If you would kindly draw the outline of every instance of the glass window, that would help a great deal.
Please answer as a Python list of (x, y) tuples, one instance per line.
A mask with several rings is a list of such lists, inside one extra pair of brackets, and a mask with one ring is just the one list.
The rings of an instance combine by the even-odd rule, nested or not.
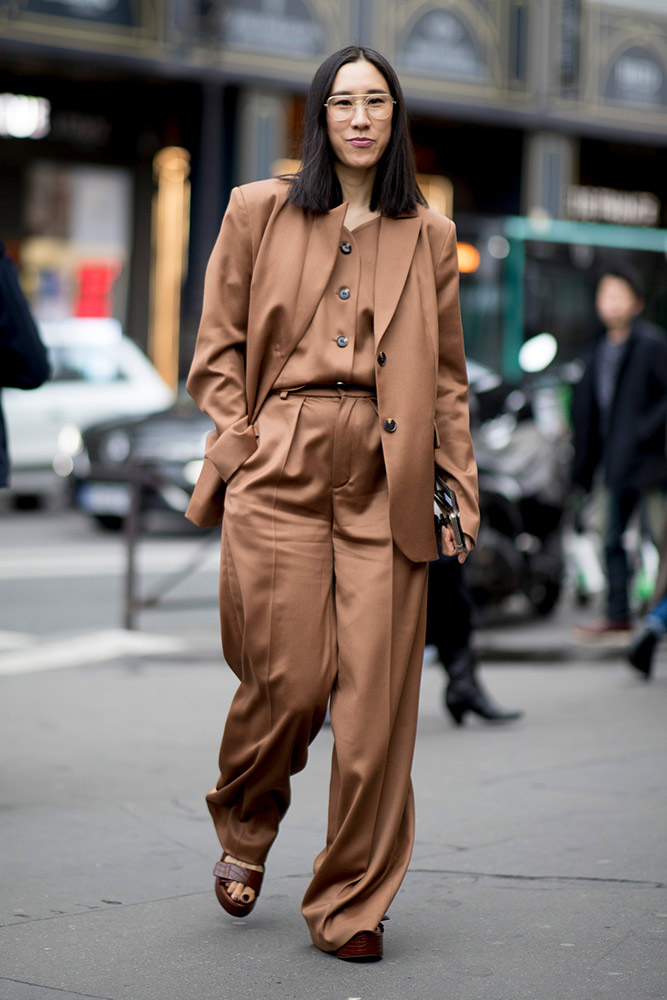
[(106, 348), (93, 344), (77, 344), (50, 348), (50, 356), (52, 367), (52, 382), (73, 381), (71, 382), (107, 383), (121, 381), (126, 381), (126, 376), (119, 366), (117, 357)]

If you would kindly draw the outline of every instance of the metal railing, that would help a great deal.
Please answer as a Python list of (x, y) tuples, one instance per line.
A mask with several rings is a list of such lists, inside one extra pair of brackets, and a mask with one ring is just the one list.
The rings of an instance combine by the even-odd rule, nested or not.
[(137, 627), (137, 616), (140, 611), (159, 607), (184, 610), (206, 606), (217, 606), (217, 600), (203, 601), (201, 597), (189, 599), (165, 600), (168, 594), (201, 567), (210, 545), (219, 540), (220, 528), (210, 528), (196, 547), (193, 555), (177, 569), (164, 575), (144, 594), (140, 594), (140, 583), (137, 565), (137, 546), (142, 534), (141, 527), (142, 518), (145, 512), (145, 498), (150, 491), (161, 496), (169, 508), (183, 514), (190, 496), (183, 490), (182, 507), (175, 506), (173, 487), (170, 491), (169, 496), (165, 496), (164, 483), (150, 465), (136, 462), (129, 467), (126, 481), (130, 491), (130, 505), (125, 521), (125, 541), (126, 559), (123, 590), (122, 623), (125, 629), (132, 630)]

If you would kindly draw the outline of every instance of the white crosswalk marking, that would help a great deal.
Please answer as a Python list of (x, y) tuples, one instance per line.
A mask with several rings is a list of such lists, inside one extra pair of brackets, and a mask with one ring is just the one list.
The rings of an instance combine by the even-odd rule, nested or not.
[(81, 634), (58, 637), (31, 637), (18, 633), (0, 632), (0, 655), (0, 675), (12, 675), (92, 665), (129, 655), (146, 655), (182, 653), (187, 650), (187, 642), (179, 637), (151, 634), (117, 629), (86, 632)]
[[(80, 577), (97, 576), (117, 576), (125, 572), (127, 555), (122, 549), (101, 548), (86, 551), (54, 550), (44, 553), (33, 551), (12, 555), (3, 554), (0, 558), (0, 580)], [(137, 568), (140, 573), (163, 573), (177, 570), (184, 561), (192, 556), (194, 547), (174, 546), (169, 549), (158, 549), (140, 546), (137, 556)], [(203, 552), (199, 572), (217, 572), (220, 552), (212, 545), (209, 551)]]
[(23, 648), (35, 640), (28, 633), (5, 631), (0, 630), (0, 653), (6, 650), (11, 650)]

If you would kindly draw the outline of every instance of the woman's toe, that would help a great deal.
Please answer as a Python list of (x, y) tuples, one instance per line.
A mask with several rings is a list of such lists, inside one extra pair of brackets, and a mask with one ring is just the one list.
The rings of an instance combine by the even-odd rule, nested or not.
[(235, 902), (242, 902), (248, 904), (252, 902), (255, 898), (256, 894), (254, 890), (240, 883), (236, 882), (234, 883), (229, 883), (227, 889), (230, 896)]

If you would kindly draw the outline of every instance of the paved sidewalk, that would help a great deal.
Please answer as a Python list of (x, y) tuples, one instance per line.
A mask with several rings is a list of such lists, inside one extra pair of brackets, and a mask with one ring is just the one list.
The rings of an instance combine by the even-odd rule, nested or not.
[(233, 677), (210, 656), (188, 662), (180, 654), (129, 655), (91, 666), (0, 676), (0, 747), (3, 771), (0, 822), (4, 875), (0, 914), (0, 999), (5, 1000), (187, 1000), (390, 1000), (438, 997), (456, 1000), (661, 1000), (667, 999), (667, 650), (662, 650), (656, 678), (646, 685), (616, 656), (570, 649), (569, 658), (544, 655), (566, 645), (566, 625), (557, 619), (534, 628), (532, 655), (523, 629), (499, 628), (478, 635), (477, 642), (505, 660), (483, 669), (484, 680), (501, 703), (526, 709), (524, 720), (500, 729), (473, 720), (456, 730), (442, 712), (442, 670), (426, 666), (414, 773), (418, 815), (417, 840), (411, 869), (390, 912), (383, 963), (355, 968), (312, 948), (298, 908), (324, 834), (331, 735), (326, 729), (314, 744), (308, 769), (294, 779), (294, 803), (271, 856), (262, 900), (250, 919), (234, 922), (215, 903), (210, 872), (218, 852), (202, 796), (214, 777), (220, 726), (234, 688)]

